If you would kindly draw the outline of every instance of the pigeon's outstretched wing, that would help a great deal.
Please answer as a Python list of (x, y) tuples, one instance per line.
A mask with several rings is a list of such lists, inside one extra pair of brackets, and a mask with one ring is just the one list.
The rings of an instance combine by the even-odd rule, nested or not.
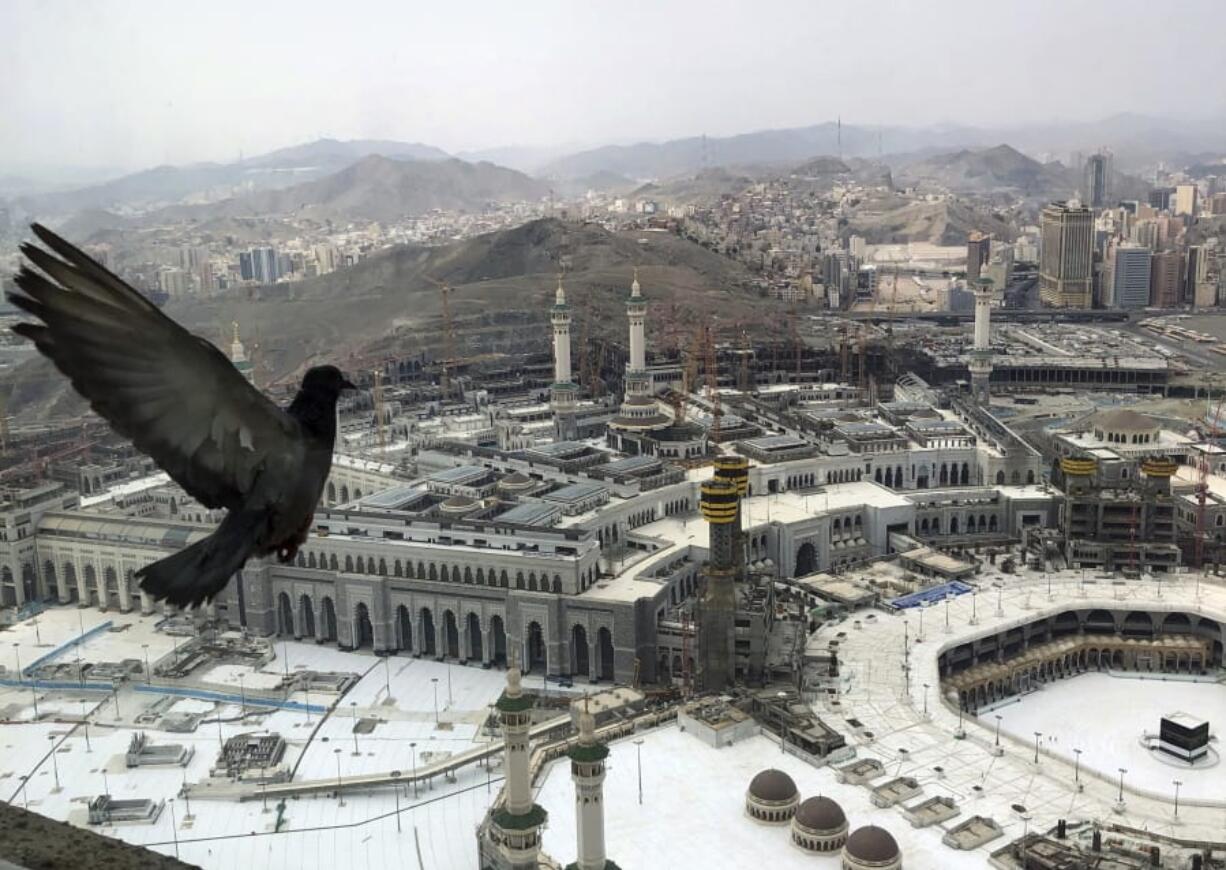
[(278, 473), (297, 467), (305, 453), (299, 424), (253, 387), (215, 346), (182, 328), (126, 283), (59, 236), (36, 224), (32, 230), (60, 259), (35, 246), (23, 244), (22, 251), (44, 274), (23, 266), (16, 279), (19, 292), (8, 295), (11, 302), (43, 321), (39, 324), (20, 323), (13, 330), (34, 342), (100, 415), (171, 475), (190, 495), (209, 508), (239, 508), (257, 475), (265, 468)]

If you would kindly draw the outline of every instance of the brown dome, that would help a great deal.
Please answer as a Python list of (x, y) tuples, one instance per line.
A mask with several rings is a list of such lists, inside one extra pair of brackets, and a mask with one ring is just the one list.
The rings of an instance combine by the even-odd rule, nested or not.
[(839, 804), (827, 797), (821, 796), (815, 796), (807, 799), (801, 803), (796, 813), (795, 819), (798, 824), (811, 830), (824, 832), (839, 830), (846, 825), (846, 817)]
[(899, 857), (899, 850), (896, 842), (892, 835), (884, 829), (873, 825), (867, 825), (857, 829), (849, 836), (844, 848), (848, 855), (863, 862), (874, 863), (886, 863)]
[(749, 786), (749, 792), (752, 797), (760, 801), (773, 802), (783, 802), (791, 800), (796, 797), (798, 793), (795, 783), (789, 775), (777, 769), (768, 769), (760, 772), (754, 777)]

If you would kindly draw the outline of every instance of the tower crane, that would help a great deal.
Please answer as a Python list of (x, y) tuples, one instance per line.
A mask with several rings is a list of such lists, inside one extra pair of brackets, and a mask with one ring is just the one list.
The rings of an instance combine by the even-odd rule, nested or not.
[(450, 284), (439, 280), (427, 275), (427, 279), (437, 286), (440, 292), (443, 323), (444, 355), (441, 361), (440, 383), (442, 394), (444, 399), (450, 395), (450, 375), (449, 368), (454, 362), (454, 331), (450, 307), (449, 296), (455, 290)]

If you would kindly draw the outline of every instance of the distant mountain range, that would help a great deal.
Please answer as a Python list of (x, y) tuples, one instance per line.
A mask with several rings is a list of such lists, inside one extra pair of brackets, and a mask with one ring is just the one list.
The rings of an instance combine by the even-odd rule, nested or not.
[(769, 163), (798, 163), (820, 154), (848, 157), (875, 157), (891, 164), (889, 156), (988, 147), (1004, 141), (1027, 152), (1066, 155), (1078, 151), (1089, 153), (1105, 146), (1113, 150), (1119, 162), (1126, 166), (1159, 159), (1173, 159), (1205, 151), (1220, 151), (1226, 134), (1226, 119), (1190, 122), (1135, 115), (1119, 115), (1096, 121), (1026, 125), (1013, 128), (980, 128), (950, 125), (916, 128), (892, 126), (862, 126), (830, 122), (799, 128), (767, 130), (726, 137), (697, 137), (596, 148), (555, 159), (538, 170), (540, 175), (563, 179), (608, 171), (643, 180), (665, 178), (698, 171), (706, 167)]
[(321, 139), (313, 142), (286, 148), (227, 164), (206, 163), (183, 166), (160, 166), (97, 184), (71, 190), (17, 198), (19, 209), (33, 217), (63, 216), (89, 209), (116, 210), (144, 209), (180, 203), (186, 199), (216, 198), (231, 194), (235, 188), (272, 189), (289, 186), (337, 172), (368, 156), (375, 155), (404, 160), (445, 160), (449, 154), (427, 145), (380, 140), (345, 140)]
[(321, 220), (367, 220), (390, 221), (435, 210), (467, 211), (481, 209), (489, 203), (536, 200), (548, 195), (549, 185), (517, 171), (487, 163), (467, 163), (453, 158), (437, 160), (400, 160), (379, 156), (367, 156), (335, 173), (313, 180), (282, 188), (266, 190), (213, 203), (164, 208), (147, 216), (152, 223), (173, 220), (210, 220), (215, 218), (290, 214)]
[[(720, 166), (732, 176), (761, 174), (763, 167), (792, 168), (825, 154), (859, 172), (853, 161), (862, 157), (895, 170), (924, 163), (918, 171), (935, 179), (945, 176), (976, 189), (997, 184), (1039, 190), (1052, 185), (1059, 172), (1051, 163), (1107, 147), (1114, 151), (1116, 168), (1126, 170), (1163, 160), (1174, 165), (1197, 163), (1215, 165), (1226, 151), (1226, 120), (1188, 122), (1134, 115), (1119, 115), (1096, 121), (1024, 125), (997, 129), (947, 125), (917, 128), (826, 123), (797, 128), (766, 130), (725, 137), (689, 137), (665, 141), (605, 146), (565, 154), (561, 146), (504, 147), (457, 154), (470, 164), (488, 161), (542, 178), (560, 195), (574, 195), (587, 189), (626, 192), (644, 183), (691, 178)], [(7, 192), (19, 218), (61, 219), (88, 209), (125, 213), (240, 198), (242, 194), (287, 188), (331, 176), (372, 155), (399, 161), (440, 163), (453, 158), (441, 149), (425, 144), (394, 141), (321, 139), (229, 163), (162, 166), (88, 186), (37, 194), (28, 178), (4, 178), (0, 191)], [(1009, 154), (998, 149), (1001, 142), (1009, 142)], [(1023, 152), (1033, 165), (1018, 161)]]

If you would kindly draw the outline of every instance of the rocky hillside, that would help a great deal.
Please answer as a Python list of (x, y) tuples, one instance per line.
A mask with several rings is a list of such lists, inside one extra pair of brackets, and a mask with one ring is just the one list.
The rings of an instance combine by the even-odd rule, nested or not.
[[(749, 289), (750, 276), (741, 266), (694, 243), (663, 232), (610, 233), (599, 226), (546, 219), (444, 247), (401, 246), (384, 251), (348, 269), (301, 282), (234, 291), (217, 297), (169, 306), (167, 313), (214, 342), (227, 340), (230, 321), (239, 321), (250, 350), (258, 342), (261, 381), (292, 379), (305, 365), (327, 360), (343, 366), (376, 354), (438, 353), (442, 347), (440, 280), (455, 288), (450, 298), (458, 354), (471, 355), (518, 350), (546, 351), (550, 340), (547, 314), (561, 269), (575, 316), (575, 335), (581, 336), (588, 320), (589, 340), (624, 340), (624, 303), (635, 267), (651, 306), (649, 333), (654, 342), (667, 344), (683, 336), (686, 343), (699, 323), (709, 318), (726, 329), (736, 322), (764, 325), (777, 311)], [(20, 421), (67, 413), (73, 405), (61, 378), (40, 358), (21, 366), (9, 379), (16, 386), (9, 409)]]

